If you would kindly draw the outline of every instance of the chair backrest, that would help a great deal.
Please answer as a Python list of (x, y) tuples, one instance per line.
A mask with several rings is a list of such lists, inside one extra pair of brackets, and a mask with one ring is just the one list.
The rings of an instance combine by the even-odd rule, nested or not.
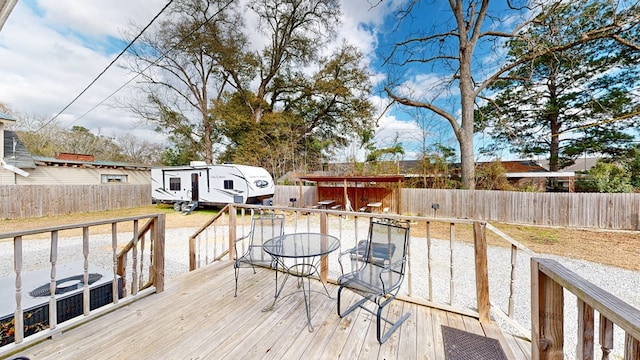
[(406, 262), (405, 260), (407, 255), (409, 235), (409, 223), (405, 222), (382, 219), (376, 219), (372, 218), (370, 224), (368, 237), (367, 241), (359, 245), (359, 252), (364, 261), (382, 266), (392, 264), (398, 264), (398, 266), (393, 268), (393, 272), (402, 276), (405, 272)]
[(284, 214), (275, 214), (270, 213), (255, 215), (252, 218), (250, 240), (248, 251), (252, 253), (254, 259), (265, 257), (269, 257), (262, 250), (263, 243), (268, 240), (281, 235), (284, 233)]

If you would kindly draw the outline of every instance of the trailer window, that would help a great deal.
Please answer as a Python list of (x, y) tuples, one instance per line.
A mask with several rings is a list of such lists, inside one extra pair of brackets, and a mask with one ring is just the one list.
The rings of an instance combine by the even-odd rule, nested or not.
[(169, 181), (169, 190), (178, 191), (181, 189), (181, 185), (180, 178), (170, 178)]
[(231, 189), (235, 188), (233, 186), (233, 180), (224, 180), (224, 189)]

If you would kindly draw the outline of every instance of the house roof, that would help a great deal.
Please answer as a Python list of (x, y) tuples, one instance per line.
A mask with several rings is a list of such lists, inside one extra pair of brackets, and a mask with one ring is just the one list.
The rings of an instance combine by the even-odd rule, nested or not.
[[(540, 165), (540, 164), (533, 160), (513, 160), (509, 161), (500, 161), (500, 163), (504, 168), (507, 173), (517, 173), (540, 172), (545, 172), (549, 171)], [(479, 163), (482, 164), (487, 164), (485, 163)]]
[[(584, 158), (579, 158), (575, 160), (574, 164), (565, 167), (560, 170), (562, 171), (585, 171), (591, 169), (597, 162), (600, 159), (596, 157), (582, 157)], [(540, 161), (541, 165), (547, 168), (549, 167), (549, 161), (547, 160)]]
[(46, 157), (34, 156), (33, 158), (38, 166), (65, 166), (70, 167), (93, 168), (122, 168), (138, 170), (146, 170), (151, 169), (151, 166), (141, 165), (121, 162), (105, 161), (100, 160), (88, 161), (61, 159)]
[(8, 17), (12, 11), (18, 0), (4, 0), (0, 1), (0, 28), (1, 30)]
[(30, 169), (37, 168), (33, 158), (15, 132), (8, 130), (4, 130), (4, 162), (9, 165), (24, 169)]
[(13, 121), (13, 122), (17, 121), (17, 119), (10, 115), (6, 113), (0, 111), (0, 120), (3, 121)]

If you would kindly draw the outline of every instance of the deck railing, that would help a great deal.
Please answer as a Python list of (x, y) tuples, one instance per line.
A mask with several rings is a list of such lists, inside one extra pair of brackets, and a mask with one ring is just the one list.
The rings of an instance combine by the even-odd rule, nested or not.
[[(562, 309), (562, 287), (575, 293), (578, 298), (579, 317), (576, 358), (583, 359), (593, 358), (593, 308), (600, 313), (599, 336), (603, 359), (607, 359), (613, 348), (613, 324), (620, 326), (626, 332), (625, 359), (639, 359), (640, 312), (576, 275), (554, 261), (544, 259), (500, 230), (488, 223), (464, 219), (452, 219), (337, 211), (311, 208), (271, 207), (244, 205), (230, 205), (226, 216), (219, 213), (211, 224), (217, 227), (216, 231), (222, 238), (206, 241), (217, 245), (227, 242), (223, 252), (218, 251), (213, 260), (233, 260), (233, 239), (245, 235), (250, 223), (250, 215), (261, 212), (285, 213), (285, 232), (311, 231), (332, 234), (340, 239), (343, 250), (355, 245), (357, 239), (365, 238), (370, 217), (382, 217), (411, 221), (410, 252), (407, 276), (402, 293), (398, 298), (478, 318), (482, 322), (499, 319), (501, 325), (532, 341), (532, 359), (563, 359), (567, 353), (562, 344), (576, 343), (574, 338), (565, 338), (561, 327)], [(336, 261), (329, 261), (320, 277), (334, 282), (339, 274)], [(531, 263), (535, 264), (535, 273), (531, 273)], [(487, 251), (491, 247), (500, 251)], [(195, 267), (204, 266), (205, 261)]]
[[(314, 208), (303, 208), (234, 204), (226, 207), (190, 237), (190, 271), (214, 261), (233, 259), (235, 255), (233, 241), (249, 232), (251, 214), (267, 212), (285, 214), (285, 233), (296, 232), (317, 232), (330, 234), (340, 238), (342, 250), (355, 246), (357, 240), (367, 238), (369, 217), (407, 220), (411, 222), (409, 263), (404, 290), (398, 298), (476, 317), (481, 321), (490, 321), (491, 315), (496, 314), (528, 338), (530, 333), (527, 322), (514, 316), (519, 305), (519, 312), (529, 314), (528, 303), (516, 305), (516, 281), (528, 281), (528, 267), (520, 257), (534, 254), (528, 249), (488, 223), (464, 219), (431, 218), (418, 216), (407, 216), (384, 213), (349, 212)], [(488, 231), (492, 242), (497, 242), (508, 254), (509, 264), (501, 264), (508, 267), (509, 278), (505, 279), (501, 276), (492, 276), (494, 266), (489, 266), (489, 262), (496, 263), (495, 259), (489, 259), (487, 233)], [(320, 278), (335, 281), (339, 275), (339, 267), (336, 257), (332, 254), (326, 266), (322, 266)], [(501, 282), (506, 284), (499, 287), (506, 290), (491, 294), (490, 289)], [(468, 267), (468, 260), (475, 266)]]
[[(624, 360), (640, 359), (640, 311), (569, 270), (554, 260), (537, 258), (533, 258), (531, 262), (532, 294), (531, 304), (532, 320), (532, 359), (563, 359), (565, 338), (564, 323), (565, 319), (564, 312), (564, 289), (577, 296), (577, 334), (576, 359), (593, 359), (597, 358), (608, 359), (614, 346), (614, 324), (624, 331)], [(602, 355), (595, 357), (595, 326), (596, 322), (595, 311), (599, 313), (597, 338)]]
[[(135, 299), (164, 289), (164, 270), (165, 214), (155, 214), (59, 226), (0, 234), (0, 239), (11, 239), (13, 243), (13, 273), (15, 277), (15, 310), (11, 319), (7, 319), (0, 324), (2, 331), (0, 338), (5, 345), (0, 347), (0, 356), (10, 353), (39, 340), (49, 337), (65, 329), (86, 321), (98, 315), (124, 305)], [(24, 324), (33, 315), (33, 311), (23, 308), (23, 299), (27, 298), (23, 291), (23, 278), (27, 271), (42, 269), (42, 264), (48, 264), (49, 272), (48, 305), (42, 303), (48, 313), (48, 318), (43, 318), (40, 324)], [(77, 271), (81, 273), (74, 277), (82, 290), (79, 302), (73, 307), (81, 307), (80, 316), (58, 323), (58, 302), (61, 296), (55, 296), (62, 285), (56, 271), (70, 258), (82, 260)], [(108, 304), (94, 309), (95, 296), (91, 291), (90, 270), (95, 269), (92, 261), (102, 261), (102, 266), (111, 268), (112, 275), (110, 295), (112, 299), (100, 300)], [(24, 252), (27, 242), (40, 238), (50, 238), (49, 242), (47, 258), (36, 258)], [(97, 231), (92, 235), (91, 230), (97, 227), (110, 227), (110, 246), (104, 246), (105, 230)], [(67, 248), (81, 249), (81, 253), (68, 254)], [(103, 243), (98, 246), (91, 241), (101, 236)], [(7, 339), (13, 335), (13, 342), (7, 343)], [(78, 236), (66, 236), (80, 234), (80, 239), (74, 240)], [(147, 220), (140, 228), (139, 222)], [(65, 246), (60, 245), (64, 236)], [(131, 260), (131, 266), (127, 267), (127, 262)], [(131, 239), (125, 243), (123, 239)], [(64, 257), (60, 254), (64, 250)]]

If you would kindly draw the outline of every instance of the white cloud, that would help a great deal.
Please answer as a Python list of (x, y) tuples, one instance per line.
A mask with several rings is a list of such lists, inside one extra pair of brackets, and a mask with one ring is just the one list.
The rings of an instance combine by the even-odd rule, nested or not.
[[(38, 3), (39, 9), (30, 8), (28, 2), (18, 2), (0, 34), (0, 58), (4, 59), (0, 72), (0, 102), (21, 113), (37, 114), (53, 117), (89, 84), (113, 59), (114, 55), (105, 51), (109, 45), (107, 36), (119, 37), (121, 30), (129, 26), (131, 19), (137, 18), (140, 27), (146, 25), (162, 6), (162, 2), (156, 0), (141, 2), (119, 0), (82, 2), (67, 0), (43, 0)], [(93, 86), (56, 120), (62, 126), (79, 125), (112, 137), (121, 132), (134, 132), (139, 136), (149, 136), (148, 130), (140, 128), (138, 122), (129, 114), (105, 105), (100, 106), (83, 118), (78, 120), (80, 116), (105, 99), (130, 78), (122, 69), (114, 66), (105, 73), (97, 83)]]
[(135, 22), (138, 26), (145, 26), (164, 6), (166, 0), (148, 0), (142, 1), (120, 0), (112, 0), (108, 1), (102, 0), (87, 1), (67, 0), (39, 0), (38, 5), (45, 14), (45, 21), (53, 26), (77, 31), (90, 36), (119, 36), (122, 30), (128, 27), (131, 22)]
[[(88, 1), (66, 0), (19, 1), (0, 33), (0, 57), (3, 61), (0, 70), (0, 102), (19, 112), (53, 117), (91, 82), (113, 59), (120, 49), (109, 41), (120, 36), (134, 21), (139, 28), (145, 26), (165, 4), (164, 0), (133, 1), (129, 0), (96, 0)], [(101, 102), (130, 79), (130, 75), (117, 66), (113, 66), (82, 96), (56, 120), (62, 126), (82, 126), (106, 136), (115, 136), (122, 132), (129, 132), (148, 139), (154, 137), (160, 140), (157, 135), (144, 128), (131, 114), (111, 106), (108, 101), (80, 119), (82, 115)], [(386, 1), (375, 6), (363, 1), (341, 0), (343, 16), (342, 25), (338, 33), (338, 43), (344, 39), (357, 46), (373, 62), (377, 45), (377, 35), (388, 14), (393, 10), (398, 2)], [(398, 132), (402, 141), (415, 131), (415, 125), (388, 114), (380, 119), (376, 141), (382, 146), (389, 145)], [(374, 74), (373, 81), (378, 85), (386, 76), (379, 72)], [(127, 96), (125, 90), (118, 93), (118, 97)], [(37, 4), (37, 9), (31, 8), (32, 4)], [(416, 82), (423, 80), (416, 76)]]

